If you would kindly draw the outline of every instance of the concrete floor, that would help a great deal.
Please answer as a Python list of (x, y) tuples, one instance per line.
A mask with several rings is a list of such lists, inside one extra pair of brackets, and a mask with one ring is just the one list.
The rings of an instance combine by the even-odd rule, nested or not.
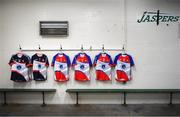
[(180, 117), (180, 105), (174, 105), (154, 104), (147, 104), (129, 105), (125, 106), (121, 105), (96, 105), (77, 105), (79, 106), (73, 105), (49, 105), (45, 106), (37, 105), (24, 105), (15, 104), (11, 105), (1, 105), (0, 108), (0, 116), (172, 116), (179, 115)]

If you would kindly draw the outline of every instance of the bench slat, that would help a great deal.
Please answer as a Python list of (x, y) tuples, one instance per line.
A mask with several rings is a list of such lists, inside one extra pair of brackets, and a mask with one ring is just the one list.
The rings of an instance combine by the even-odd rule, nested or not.
[(66, 92), (73, 93), (79, 92), (80, 93), (116, 93), (120, 92), (135, 93), (161, 93), (176, 92), (180, 92), (180, 89), (67, 89)]
[(15, 88), (17, 89), (13, 88), (0, 88), (0, 92), (56, 92), (56, 89), (23, 89)]

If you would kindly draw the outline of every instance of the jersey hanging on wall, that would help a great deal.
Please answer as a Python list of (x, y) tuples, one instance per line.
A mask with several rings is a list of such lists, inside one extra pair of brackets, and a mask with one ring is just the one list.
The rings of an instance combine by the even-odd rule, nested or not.
[(31, 67), (30, 61), (30, 57), (29, 56), (22, 53), (19, 53), (12, 55), (11, 60), (10, 58), (9, 64), (11, 67), (11, 80), (18, 82), (23, 82), (31, 80), (30, 76), (29, 75), (29, 67)]
[(33, 70), (32, 68), (33, 72), (33, 76), (34, 80), (39, 81), (43, 81), (47, 79), (47, 69), (49, 65), (48, 59), (46, 55), (45, 54), (41, 54), (37, 53), (33, 55), (31, 59), (31, 63), (33, 66)]
[(94, 60), (94, 64), (96, 71), (96, 78), (97, 80), (106, 81), (111, 80), (111, 68), (113, 65), (112, 59), (110, 55), (106, 53), (101, 53), (97, 55), (96, 55)]
[(76, 55), (73, 60), (72, 65), (74, 66), (75, 70), (75, 76), (74, 74), (75, 80), (82, 81), (89, 81), (90, 79), (90, 67), (92, 67), (92, 62), (90, 56), (85, 53), (80, 53)]
[(116, 80), (120, 82), (125, 82), (130, 80), (131, 78), (131, 67), (134, 66), (134, 62), (131, 56), (127, 54), (118, 54), (115, 58), (114, 62), (115, 66), (116, 76)]
[(69, 56), (65, 55), (67, 54), (61, 53), (57, 53), (59, 54), (56, 54), (53, 58), (51, 66), (55, 67), (54, 68), (55, 76), (55, 80), (58, 81), (62, 82), (65, 81), (69, 80), (69, 69), (71, 62), (70, 64), (70, 60)]

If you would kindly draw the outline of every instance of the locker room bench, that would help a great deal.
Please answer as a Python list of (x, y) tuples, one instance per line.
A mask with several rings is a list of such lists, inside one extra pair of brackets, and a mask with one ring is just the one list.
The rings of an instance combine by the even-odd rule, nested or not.
[(79, 104), (78, 99), (79, 101), (79, 93), (122, 93), (124, 95), (123, 104), (126, 105), (126, 94), (129, 93), (169, 93), (169, 102), (170, 106), (172, 104), (173, 94), (174, 93), (180, 93), (180, 89), (67, 89), (66, 92), (69, 93), (75, 93), (76, 95), (76, 104)]
[(56, 89), (18, 89), (10, 88), (12, 89), (8, 88), (0, 88), (0, 92), (2, 92), (4, 97), (4, 105), (8, 104), (7, 103), (7, 101), (6, 96), (7, 92), (38, 92), (42, 93), (42, 95), (43, 105), (47, 105), (45, 103), (45, 93), (52, 92), (56, 92)]

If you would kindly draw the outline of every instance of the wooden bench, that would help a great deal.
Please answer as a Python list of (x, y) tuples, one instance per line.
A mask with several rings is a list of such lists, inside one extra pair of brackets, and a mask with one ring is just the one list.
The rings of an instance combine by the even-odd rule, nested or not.
[(19, 89), (11, 88), (12, 89), (8, 88), (0, 88), (0, 92), (2, 92), (4, 96), (4, 105), (8, 104), (7, 103), (7, 101), (6, 96), (7, 92), (38, 92), (42, 93), (42, 95), (43, 105), (47, 105), (45, 103), (45, 93), (48, 92), (56, 92), (56, 89), (21, 89), (17, 88)]
[(180, 89), (67, 89), (66, 92), (71, 93), (76, 93), (76, 104), (80, 104), (78, 102), (79, 97), (79, 93), (123, 93), (124, 97), (123, 101), (124, 100), (123, 104), (126, 105), (126, 94), (129, 93), (169, 93), (169, 104), (172, 104), (173, 94), (174, 93), (180, 93)]

